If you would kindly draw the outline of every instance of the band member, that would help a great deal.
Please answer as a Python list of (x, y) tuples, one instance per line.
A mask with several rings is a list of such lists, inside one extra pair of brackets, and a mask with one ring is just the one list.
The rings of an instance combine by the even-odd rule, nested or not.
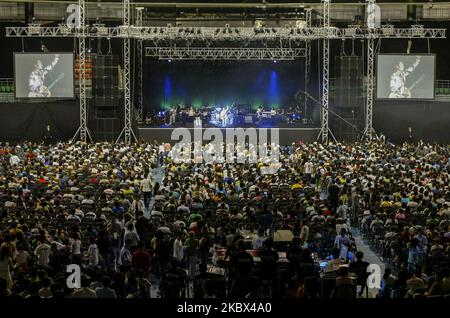
[(44, 68), (43, 64), (41, 60), (37, 60), (33, 70), (30, 74), (29, 79), (29, 92), (28, 97), (50, 97), (51, 93), (49, 89), (45, 84), (45, 77), (50, 70), (51, 72), (59, 60), (59, 54), (55, 54), (55, 57), (51, 64), (45, 67)]
[(262, 117), (263, 109), (262, 107), (259, 107), (256, 112), (258, 120), (259, 119)]
[(176, 121), (177, 109), (178, 108), (173, 108), (175, 109), (171, 109), (170, 114), (170, 119), (169, 123), (170, 125), (174, 125)]
[(223, 127), (226, 127), (228, 124), (229, 115), (228, 113), (229, 107), (227, 106), (222, 109), (220, 113), (220, 119)]
[(395, 72), (391, 75), (390, 80), (390, 88), (391, 94), (390, 92), (389, 98), (411, 98), (412, 96), (411, 92), (411, 88), (406, 87), (406, 79), (416, 68), (419, 65), (421, 57), (419, 55), (413, 65), (405, 69), (404, 63), (401, 60), (396, 67)]
[(194, 122), (195, 117), (196, 113), (196, 112), (192, 106), (188, 109), (188, 121), (190, 122)]

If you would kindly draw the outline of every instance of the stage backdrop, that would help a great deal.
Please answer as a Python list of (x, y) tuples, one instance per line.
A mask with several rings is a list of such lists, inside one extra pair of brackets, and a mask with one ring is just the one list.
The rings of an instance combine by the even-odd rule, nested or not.
[[(0, 140), (13, 142), (26, 140), (35, 141), (41, 141), (45, 139), (49, 139), (68, 140), (73, 137), (79, 125), (79, 103), (73, 100), (71, 101), (63, 101), (43, 103), (20, 103), (6, 104), (0, 103)], [(50, 129), (48, 132), (47, 127)]]
[(303, 89), (304, 77), (303, 60), (289, 61), (162, 61), (147, 58), (146, 63), (145, 100), (146, 110), (167, 109), (177, 104), (188, 105), (197, 108), (204, 106), (220, 106), (231, 105), (235, 100), (238, 105), (249, 104), (255, 109), (260, 106), (268, 108), (274, 107), (276, 108), (294, 106), (295, 102), (294, 96), (299, 88)]

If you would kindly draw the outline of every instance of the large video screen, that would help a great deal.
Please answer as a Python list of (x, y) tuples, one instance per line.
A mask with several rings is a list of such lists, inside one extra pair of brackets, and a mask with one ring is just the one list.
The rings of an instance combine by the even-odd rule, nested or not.
[(15, 67), (15, 76), (16, 98), (74, 98), (74, 79), (73, 74), (74, 68), (73, 53), (15, 53), (14, 57)]
[(379, 54), (377, 61), (377, 98), (382, 99), (434, 99), (435, 72), (435, 55), (393, 54)]

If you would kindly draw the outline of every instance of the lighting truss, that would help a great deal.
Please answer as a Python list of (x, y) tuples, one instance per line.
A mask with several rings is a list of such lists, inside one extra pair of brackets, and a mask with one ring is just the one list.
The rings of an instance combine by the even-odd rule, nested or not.
[(158, 58), (162, 60), (245, 60), (294, 60), (298, 58), (305, 57), (305, 48), (239, 48), (222, 48), (180, 47), (146, 47), (146, 56)]
[[(79, 0), (82, 28), (70, 29), (64, 24), (57, 27), (43, 27), (39, 24), (30, 24), (26, 27), (6, 27), (6, 37), (74, 37), (79, 38), (80, 46), (80, 65), (84, 63), (84, 42), (86, 38), (124, 38), (125, 104), (125, 127), (120, 136), (124, 135), (125, 142), (130, 143), (132, 137), (136, 138), (131, 126), (130, 62), (130, 39), (136, 39), (140, 41), (148, 40), (157, 43), (161, 41), (177, 42), (177, 48), (169, 47), (146, 48), (147, 55), (163, 58), (181, 59), (192, 58), (204, 59), (210, 56), (218, 56), (230, 59), (245, 59), (260, 54), (257, 59), (292, 59), (291, 56), (305, 56), (309, 53), (303, 48), (287, 49), (275, 48), (208, 48), (211, 43), (218, 42), (231, 42), (235, 45), (259, 42), (266, 43), (270, 41), (281, 43), (285, 41), (300, 41), (323, 40), (323, 56), (322, 130), (319, 136), (323, 143), (327, 143), (329, 134), (335, 139), (328, 127), (329, 41), (335, 39), (368, 39), (368, 51), (368, 94), (373, 94), (373, 75), (374, 51), (373, 47), (375, 39), (441, 39), (446, 38), (446, 29), (432, 28), (425, 28), (421, 25), (416, 25), (410, 28), (396, 28), (390, 25), (385, 25), (380, 28), (374, 29), (358, 26), (350, 26), (346, 28), (338, 28), (330, 26), (330, 0), (322, 0), (323, 8), (323, 23), (322, 27), (303, 26), (305, 25), (266, 28), (262, 23), (252, 27), (228, 27), (223, 28), (211, 27), (174, 27), (169, 24), (165, 27), (130, 26), (130, 0), (123, 0), (124, 22), (122, 26), (114, 27), (105, 27), (85, 26), (84, 16), (85, 0)], [(90, 138), (86, 123), (86, 103), (84, 91), (85, 80), (84, 75), (80, 73), (80, 126), (79, 130), (81, 139), (86, 141), (86, 133)], [(371, 138), (374, 133), (372, 126), (372, 116), (373, 96), (367, 98), (365, 136)], [(206, 47), (189, 48), (194, 41), (201, 43)]]
[[(241, 41), (246, 42), (250, 41), (273, 40), (318, 40), (326, 38), (331, 39), (347, 39), (358, 38), (362, 39), (373, 35), (377, 38), (402, 38), (406, 39), (415, 38), (446, 38), (446, 29), (434, 28), (388, 28), (384, 27), (370, 31), (366, 28), (362, 27), (341, 28), (329, 27), (325, 28), (321, 27), (298, 28), (294, 27), (285, 27), (263, 28), (271, 32), (255, 33), (254, 28), (248, 27), (230, 28), (233, 33), (216, 32), (216, 27), (192, 27), (188, 28), (178, 27), (148, 27), (128, 26), (108, 27), (102, 34), (93, 31), (93, 26), (86, 26), (85, 37), (133, 38), (144, 40), (151, 40), (155, 41), (184, 39), (182, 40), (209, 41)], [(71, 29), (67, 34), (67, 29), (61, 26), (55, 27), (37, 27), (32, 25), (24, 27), (6, 27), (6, 37), (79, 37), (83, 33), (78, 29)], [(189, 28), (189, 32), (185, 31)]]

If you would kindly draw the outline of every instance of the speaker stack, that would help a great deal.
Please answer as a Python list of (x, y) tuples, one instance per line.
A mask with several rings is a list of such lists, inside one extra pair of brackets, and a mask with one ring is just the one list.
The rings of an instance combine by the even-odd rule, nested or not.
[(93, 59), (92, 97), (93, 111), (91, 124), (90, 125), (93, 138), (97, 141), (115, 141), (121, 132), (123, 120), (123, 104), (121, 94), (119, 88), (119, 55), (96, 55)]
[(352, 56), (336, 56), (335, 63), (336, 68), (335, 73), (335, 86), (331, 98), (331, 104), (332, 110), (338, 114), (348, 122), (357, 127), (358, 129), (353, 128), (341, 119), (330, 113), (330, 127), (338, 140), (347, 141), (356, 141), (358, 137), (358, 130), (360, 130), (363, 124), (364, 118), (364, 75), (363, 60), (361, 56), (350, 55)]

